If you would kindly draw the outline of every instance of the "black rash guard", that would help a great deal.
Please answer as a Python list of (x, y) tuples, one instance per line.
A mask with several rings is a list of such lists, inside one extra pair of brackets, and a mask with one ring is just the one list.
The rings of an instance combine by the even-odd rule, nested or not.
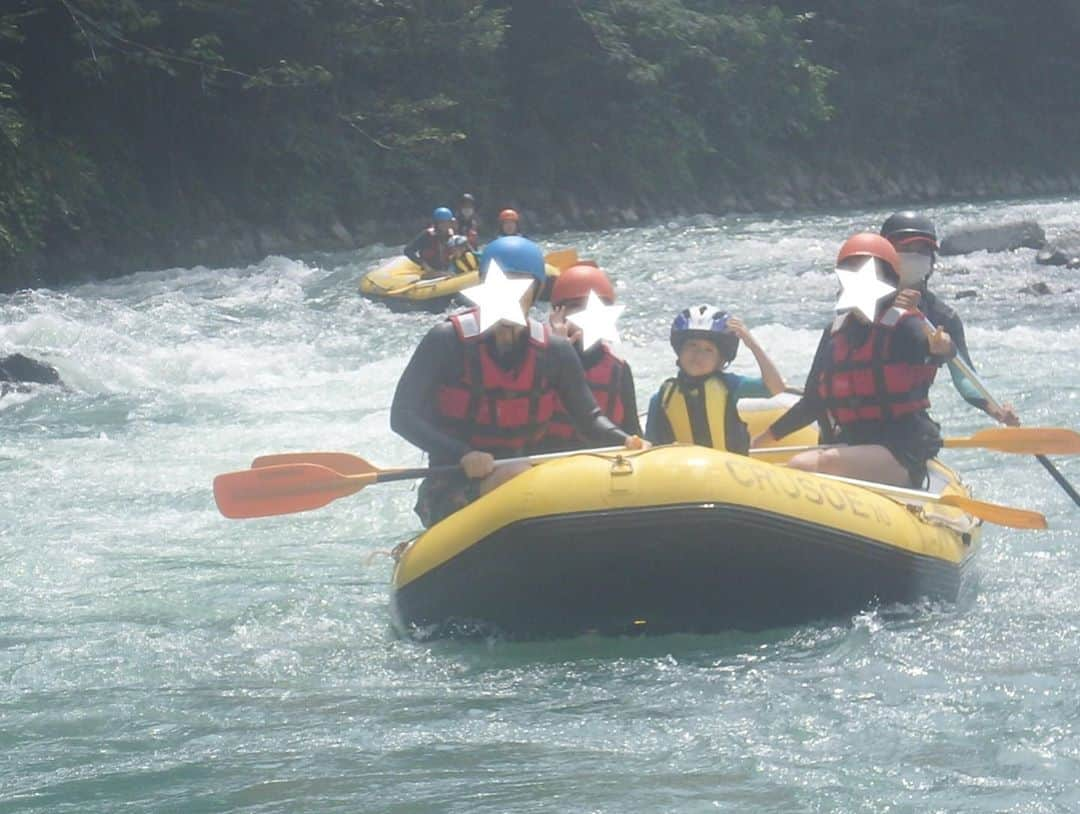
[[(392, 430), (428, 453), (433, 465), (455, 464), (471, 449), (464, 441), (449, 434), (438, 424), (435, 409), (438, 387), (459, 385), (464, 375), (464, 351), (461, 340), (451, 322), (445, 321), (433, 327), (421, 341), (399, 380), (392, 403), (390, 418)], [(550, 336), (547, 350), (538, 357), (542, 367), (537, 372), (538, 379), (545, 379), (554, 387), (580, 433), (598, 446), (615, 446), (624, 444), (628, 436), (604, 416), (595, 402), (576, 351), (564, 337)], [(494, 360), (507, 369), (511, 369), (524, 358), (528, 342), (528, 331), (522, 331), (519, 340), (503, 355), (498, 354), (491, 333), (481, 341), (488, 342)]]

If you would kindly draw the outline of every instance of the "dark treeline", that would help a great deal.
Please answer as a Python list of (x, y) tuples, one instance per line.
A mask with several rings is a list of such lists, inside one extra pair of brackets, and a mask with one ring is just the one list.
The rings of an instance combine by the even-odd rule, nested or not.
[[(771, 5), (733, 0), (53, 0), (7, 0), (0, 22), (0, 288), (57, 281), (57, 274), (216, 260), (223, 243), (243, 232), (253, 255), (262, 229), (315, 245), (331, 228), (367, 240), (364, 224), (420, 225), (425, 212), (468, 188), (491, 210), (511, 204), (579, 220), (582, 212), (610, 206), (657, 213), (684, 208), (723, 209), (747, 202), (779, 205), (843, 202), (845, 190), (880, 200), (916, 191), (938, 196), (980, 190), (961, 179), (1074, 173), (1080, 166), (1080, 4), (1070, 0), (1023, 4), (1001, 0), (781, 0)], [(907, 177), (930, 179), (915, 187), (900, 183)]]

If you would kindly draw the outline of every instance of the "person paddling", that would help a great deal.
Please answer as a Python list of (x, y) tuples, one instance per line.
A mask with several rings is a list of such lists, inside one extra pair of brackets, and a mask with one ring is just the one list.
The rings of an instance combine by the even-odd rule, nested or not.
[[(902, 291), (895, 304), (902, 308), (917, 308), (923, 312), (932, 325), (944, 329), (956, 346), (958, 356), (974, 371), (974, 366), (967, 347), (963, 323), (958, 313), (928, 289), (928, 282), (934, 271), (938, 246), (936, 230), (930, 218), (912, 211), (895, 212), (883, 222), (879, 232), (896, 248), (900, 263), (898, 271)], [(1018, 426), (1021, 422), (1010, 404), (999, 405), (986, 399), (955, 362), (951, 360), (949, 367), (952, 382), (965, 401), (986, 413), (999, 422), (1011, 426)]]
[(432, 224), (423, 231), (404, 247), (403, 254), (423, 269), (426, 277), (446, 272), (449, 266), (449, 253), (448, 240), (453, 234), (453, 214), (448, 207), (438, 207), (432, 213)]
[[(741, 319), (706, 304), (684, 309), (673, 322), (669, 338), (677, 356), (678, 374), (665, 382), (651, 400), (647, 419), (646, 438), (655, 444), (675, 442), (693, 444), (747, 454), (750, 446), (748, 429), (737, 412), (736, 405), (739, 398), (766, 397), (783, 392), (786, 386), (782, 376)], [(761, 378), (745, 377), (725, 371), (738, 352), (740, 339), (750, 348), (759, 366)]]
[(792, 468), (900, 486), (923, 487), (927, 478), (927, 463), (942, 447), (939, 425), (929, 417), (929, 389), (940, 366), (955, 355), (956, 347), (945, 330), (929, 331), (922, 313), (905, 304), (913, 299), (895, 291), (901, 261), (890, 241), (874, 233), (852, 235), (842, 246), (837, 257), (837, 273), (845, 286), (836, 308), (840, 312), (820, 340), (801, 399), (753, 441), (756, 448), (768, 440), (776, 440), (817, 420), (823, 425), (823, 442), (836, 441), (840, 446), (798, 453), (789, 463)]
[[(588, 384), (599, 407), (612, 422), (629, 435), (641, 435), (633, 376), (629, 363), (614, 353), (607, 337), (589, 337), (591, 345), (584, 347), (585, 333), (573, 318), (587, 315), (587, 306), (602, 311), (613, 308), (616, 299), (615, 290), (606, 273), (596, 266), (580, 264), (564, 269), (555, 280), (550, 298), (552, 307), (549, 317), (549, 324), (552, 334), (568, 338), (579, 355)], [(542, 444), (544, 451), (560, 451), (581, 448), (585, 445), (564, 405), (557, 399), (554, 413)]]
[(534, 242), (520, 237), (503, 237), (489, 243), (481, 257), (482, 285), (463, 292), (480, 306), (455, 314), (430, 329), (407, 364), (395, 391), (390, 415), (391, 429), (429, 454), (432, 465), (458, 463), (461, 471), (451, 476), (427, 478), (421, 486), (415, 511), (427, 527), (528, 468), (525, 464), (495, 467), (495, 460), (531, 452), (546, 432), (558, 399), (566, 408), (581, 436), (597, 446), (623, 445), (637, 449), (647, 446), (641, 439), (628, 435), (604, 416), (594, 400), (576, 352), (565, 338), (553, 336), (545, 325), (526, 317), (546, 276), (543, 252)]

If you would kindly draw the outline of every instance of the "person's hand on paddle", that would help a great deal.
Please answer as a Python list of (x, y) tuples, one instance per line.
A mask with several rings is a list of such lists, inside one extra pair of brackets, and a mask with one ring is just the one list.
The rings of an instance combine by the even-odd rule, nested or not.
[(985, 411), (1000, 423), (1012, 427), (1017, 427), (1021, 425), (1021, 421), (1014, 409), (1013, 405), (1007, 403), (1000, 405), (988, 405)]
[(639, 451), (650, 449), (653, 444), (637, 435), (629, 435), (625, 442), (625, 447), (630, 450)]
[(893, 302), (893, 306), (905, 310), (917, 310), (921, 299), (921, 293), (915, 289), (903, 289), (898, 293)]
[(463, 455), (458, 464), (469, 479), (482, 479), (493, 473), (495, 466), (495, 459), (491, 454), (481, 451), (473, 450)]
[(927, 334), (928, 347), (930, 355), (940, 357), (950, 357), (954, 355), (955, 347), (948, 333), (943, 328), (938, 328)]

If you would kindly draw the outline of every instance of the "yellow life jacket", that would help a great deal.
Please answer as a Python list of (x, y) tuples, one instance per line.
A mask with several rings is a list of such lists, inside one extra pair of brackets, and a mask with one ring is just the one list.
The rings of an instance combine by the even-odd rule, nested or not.
[(670, 425), (676, 441), (680, 443), (689, 443), (746, 454), (749, 447), (749, 432), (739, 416), (727, 382), (722, 374), (710, 376), (701, 384), (688, 387), (679, 383), (677, 379), (669, 379), (661, 387), (660, 404)]
[(479, 271), (479, 262), (476, 254), (471, 251), (465, 251), (461, 256), (453, 260), (454, 269), (456, 274), (462, 274)]

